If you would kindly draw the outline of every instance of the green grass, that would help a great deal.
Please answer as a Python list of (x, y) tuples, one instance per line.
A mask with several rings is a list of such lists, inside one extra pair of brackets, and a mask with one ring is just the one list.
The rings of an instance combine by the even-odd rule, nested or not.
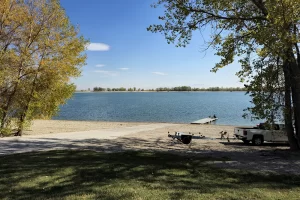
[(209, 200), (220, 199), (300, 199), (300, 176), (271, 175), (252, 173), (244, 171), (219, 169), (203, 164), (203, 161), (212, 160), (212, 158), (200, 158), (188, 156), (180, 156), (164, 153), (138, 152), (110, 153), (100, 153), (88, 151), (52, 151), (48, 152), (30, 153), (0, 157), (0, 199), (12, 199), (16, 200), (31, 199), (116, 199), (201, 199)]

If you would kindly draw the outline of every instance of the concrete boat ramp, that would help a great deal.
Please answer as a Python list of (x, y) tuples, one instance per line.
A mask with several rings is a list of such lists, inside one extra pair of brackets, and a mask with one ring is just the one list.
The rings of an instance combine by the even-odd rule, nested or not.
[(196, 121), (190, 123), (192, 124), (207, 124), (215, 121), (219, 118), (205, 118), (203, 119), (198, 120)]
[(156, 129), (165, 128), (174, 124), (162, 123), (152, 123), (154, 124), (140, 125), (131, 127), (127, 127), (107, 129), (74, 132), (70, 132), (49, 134), (33, 135), (18, 137), (14, 137), (0, 138), (0, 156), (9, 154), (29, 152), (36, 151), (57, 150), (66, 149), (99, 149), (99, 143), (105, 143), (106, 140), (113, 140), (126, 135), (132, 134), (141, 133), (145, 131), (154, 131), (154, 133)]

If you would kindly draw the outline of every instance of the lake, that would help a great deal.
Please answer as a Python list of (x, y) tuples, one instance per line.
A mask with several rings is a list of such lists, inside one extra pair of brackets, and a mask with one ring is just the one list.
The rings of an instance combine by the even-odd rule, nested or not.
[(101, 93), (75, 93), (72, 99), (69, 100), (66, 105), (61, 106), (60, 111), (53, 119), (62, 120), (114, 121), (125, 122), (163, 122), (188, 123), (202, 118), (206, 118), (215, 114), (219, 118), (215, 124), (230, 125), (254, 125), (259, 122), (243, 118), (244, 109), (251, 106), (250, 97), (243, 92), (105, 92)]

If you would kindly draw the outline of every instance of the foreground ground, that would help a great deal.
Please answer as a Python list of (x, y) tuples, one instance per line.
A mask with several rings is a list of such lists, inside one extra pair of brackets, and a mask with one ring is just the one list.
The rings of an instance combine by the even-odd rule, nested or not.
[[(34, 122), (33, 126), (21, 137), (0, 138), (0, 199), (14, 199), (18, 200), (33, 199), (191, 199), (300, 199), (300, 155), (296, 152), (290, 152), (288, 145), (268, 143), (259, 147), (244, 144), (237, 140), (220, 140), (220, 131), (227, 131), (231, 139), (233, 132), (234, 126), (200, 125), (160, 123), (133, 123), (60, 121), (45, 120)], [(169, 131), (172, 135), (176, 131), (190, 132), (207, 136), (205, 140), (193, 140), (191, 144), (186, 145), (167, 137)]]
[[(215, 166), (228, 169), (236, 169), (249, 170), (253, 172), (257, 172), (285, 174), (300, 174), (300, 157), (298, 153), (289, 152), (289, 146), (282, 144), (273, 144), (271, 143), (258, 147), (243, 144), (240, 140), (225, 140), (215, 139), (220, 137), (219, 131), (227, 131), (232, 138), (234, 126), (204, 125), (176, 124), (160, 123), (129, 123), (107, 122), (85, 122), (67, 121), (41, 120), (35, 122), (30, 130), (26, 131), (24, 136), (20, 137), (0, 138), (0, 156), (3, 155), (35, 151), (42, 151), (68, 149), (77, 150), (91, 150), (99, 152), (116, 152), (144, 150), (148, 151), (171, 152), (169, 153), (196, 155), (200, 157), (228, 158), (230, 162), (224, 162), (210, 161)], [(197, 135), (199, 133), (213, 139), (202, 140), (193, 140), (191, 144), (185, 145), (168, 137), (168, 132), (173, 133), (177, 131), (191, 132)]]
[(243, 170), (221, 169), (206, 164), (212, 161), (225, 162), (229, 158), (200, 158), (195, 155), (176, 155), (168, 153), (140, 151), (131, 151), (115, 153), (105, 153), (90, 151), (55, 151), (8, 155), (1, 157), (0, 168), (0, 199), (12, 199), (16, 200), (35, 199), (112, 199), (212, 199), (266, 199), (300, 199), (300, 176), (259, 173), (254, 173)]

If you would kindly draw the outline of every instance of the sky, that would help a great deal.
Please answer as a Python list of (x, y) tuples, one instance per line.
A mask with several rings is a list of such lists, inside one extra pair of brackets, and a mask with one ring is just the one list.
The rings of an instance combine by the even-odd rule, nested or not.
[(209, 37), (209, 30), (205, 30), (201, 35), (199, 31), (196, 31), (190, 44), (185, 48), (178, 48), (173, 44), (168, 44), (163, 34), (157, 33), (151, 33), (146, 30), (149, 25), (161, 23), (157, 16), (163, 15), (163, 8), (152, 8), (151, 6), (156, 0), (89, 0), (85, 1), (73, 0), (61, 0), (61, 5), (65, 10), (72, 24), (79, 27), (81, 35), (90, 41), (87, 51), (87, 63), (82, 69), (82, 76), (73, 81), (79, 90), (98, 87), (110, 88), (123, 87), (127, 88), (132, 87), (148, 89), (163, 87), (188, 86), (200, 88), (215, 87), (242, 87), (243, 85), (235, 75), (240, 68), (239, 64), (236, 62), (220, 70), (216, 73), (209, 72), (220, 59), (219, 57), (214, 55), (214, 49), (202, 50), (206, 47), (204, 39)]

